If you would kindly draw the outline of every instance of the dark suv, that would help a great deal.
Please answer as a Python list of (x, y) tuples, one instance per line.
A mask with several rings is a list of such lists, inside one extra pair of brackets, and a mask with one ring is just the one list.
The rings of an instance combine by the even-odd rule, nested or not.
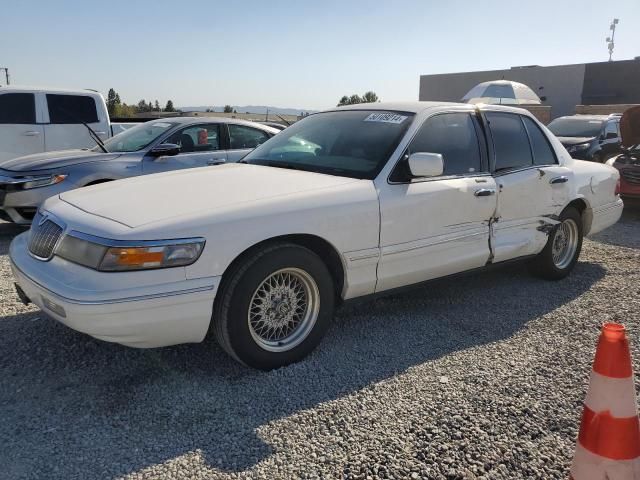
[(621, 142), (619, 125), (620, 119), (620, 114), (610, 115), (577, 115), (560, 117), (552, 121), (547, 127), (562, 143), (573, 158), (600, 162), (604, 162), (609, 158), (621, 152)]

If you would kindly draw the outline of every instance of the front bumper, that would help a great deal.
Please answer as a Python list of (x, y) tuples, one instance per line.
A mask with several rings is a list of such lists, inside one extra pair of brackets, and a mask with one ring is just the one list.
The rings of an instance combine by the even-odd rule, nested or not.
[[(214, 277), (163, 284), (145, 285), (143, 278), (153, 279), (154, 271), (138, 272), (137, 286), (119, 290), (117, 295), (106, 290), (98, 291), (82, 290), (76, 286), (84, 283), (96, 285), (96, 274), (104, 276), (104, 285), (119, 284), (119, 276), (124, 284), (130, 284), (130, 276), (126, 274), (98, 272), (55, 258), (47, 263), (31, 257), (27, 250), (27, 234), (22, 234), (15, 238), (10, 247), (10, 261), (15, 280), (28, 298), (49, 316), (73, 329), (102, 340), (139, 348), (148, 348), (202, 341), (207, 333), (212, 313), (213, 304), (220, 277)], [(50, 270), (65, 268), (67, 275), (59, 276)], [(72, 285), (64, 281), (71, 277), (76, 277)], [(77, 276), (87, 275), (85, 282)]]
[(11, 221), (17, 224), (25, 225), (29, 225), (38, 207), (48, 198), (59, 194), (71, 189), (78, 188), (68, 179), (53, 185), (23, 190), (11, 184), (4, 184), (0, 177), (0, 212), (0, 218)]

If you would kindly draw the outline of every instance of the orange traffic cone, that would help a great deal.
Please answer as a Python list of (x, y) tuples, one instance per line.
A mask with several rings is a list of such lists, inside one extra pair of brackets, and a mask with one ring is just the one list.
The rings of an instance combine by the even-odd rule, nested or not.
[(628, 343), (623, 325), (607, 322), (603, 327), (599, 340), (587, 395), (585, 402), (574, 460), (571, 469), (571, 478), (575, 480), (640, 480), (640, 424), (637, 413), (632, 365)]

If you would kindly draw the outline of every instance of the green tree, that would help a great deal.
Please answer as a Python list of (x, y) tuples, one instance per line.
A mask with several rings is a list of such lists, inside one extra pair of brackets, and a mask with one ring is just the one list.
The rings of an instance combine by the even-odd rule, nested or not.
[(172, 100), (168, 100), (164, 109), (165, 112), (175, 112), (175, 109)]
[(231, 113), (233, 112), (233, 108), (229, 105), (225, 105), (223, 111), (225, 113)]
[(161, 110), (158, 100), (156, 99), (154, 103), (154, 111), (158, 112), (162, 111)]
[(368, 91), (361, 97), (356, 94), (349, 96), (342, 96), (339, 102), (337, 106), (350, 105), (364, 103), (374, 103), (379, 101), (379, 97), (372, 91)]
[(117, 105), (120, 105), (120, 98), (113, 88), (110, 88), (108, 92), (107, 99), (106, 103), (107, 105), (108, 112), (110, 116), (114, 116)]
[(372, 91), (368, 91), (363, 95), (362, 99), (363, 103), (374, 103), (379, 101), (379, 99), (376, 93)]
[(345, 95), (340, 100), (338, 104), (338, 106), (348, 105), (349, 103), (349, 97)]
[(137, 109), (138, 113), (142, 113), (147, 112), (148, 107), (146, 101), (143, 99), (141, 99), (138, 103), (137, 105)]

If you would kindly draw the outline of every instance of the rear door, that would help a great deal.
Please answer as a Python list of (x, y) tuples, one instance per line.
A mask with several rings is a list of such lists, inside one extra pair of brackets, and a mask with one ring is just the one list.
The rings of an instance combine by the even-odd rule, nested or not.
[(108, 119), (103, 118), (105, 114), (102, 108), (97, 108), (96, 97), (89, 95), (46, 93), (45, 98), (46, 109), (45, 124), (45, 134), (46, 138), (45, 145), (46, 151), (52, 151), (95, 147), (96, 144), (86, 127), (82, 123), (84, 122), (95, 131), (102, 140), (109, 138)]
[(221, 123), (216, 123), (191, 125), (175, 132), (165, 139), (162, 143), (171, 143), (179, 145), (181, 149), (179, 154), (171, 156), (154, 157), (146, 156), (143, 163), (143, 172), (147, 174), (179, 169), (201, 167), (225, 163), (227, 159), (227, 152), (221, 149)]
[(227, 156), (229, 162), (236, 162), (240, 160), (259, 145), (268, 140), (271, 136), (266, 131), (248, 126), (229, 123), (227, 125), (229, 141), (229, 148)]
[(44, 152), (44, 128), (38, 121), (36, 107), (36, 98), (34, 93), (12, 92), (0, 93), (0, 160), (5, 160), (31, 154)]
[(548, 238), (544, 227), (549, 225), (549, 217), (556, 216), (568, 200), (572, 174), (571, 170), (560, 165), (548, 139), (537, 123), (527, 116), (512, 113), (488, 111), (484, 114), (492, 139), (492, 152), (493, 174), (498, 190), (497, 206), (495, 218), (491, 226), (493, 261), (497, 262), (539, 253), (544, 247)]

